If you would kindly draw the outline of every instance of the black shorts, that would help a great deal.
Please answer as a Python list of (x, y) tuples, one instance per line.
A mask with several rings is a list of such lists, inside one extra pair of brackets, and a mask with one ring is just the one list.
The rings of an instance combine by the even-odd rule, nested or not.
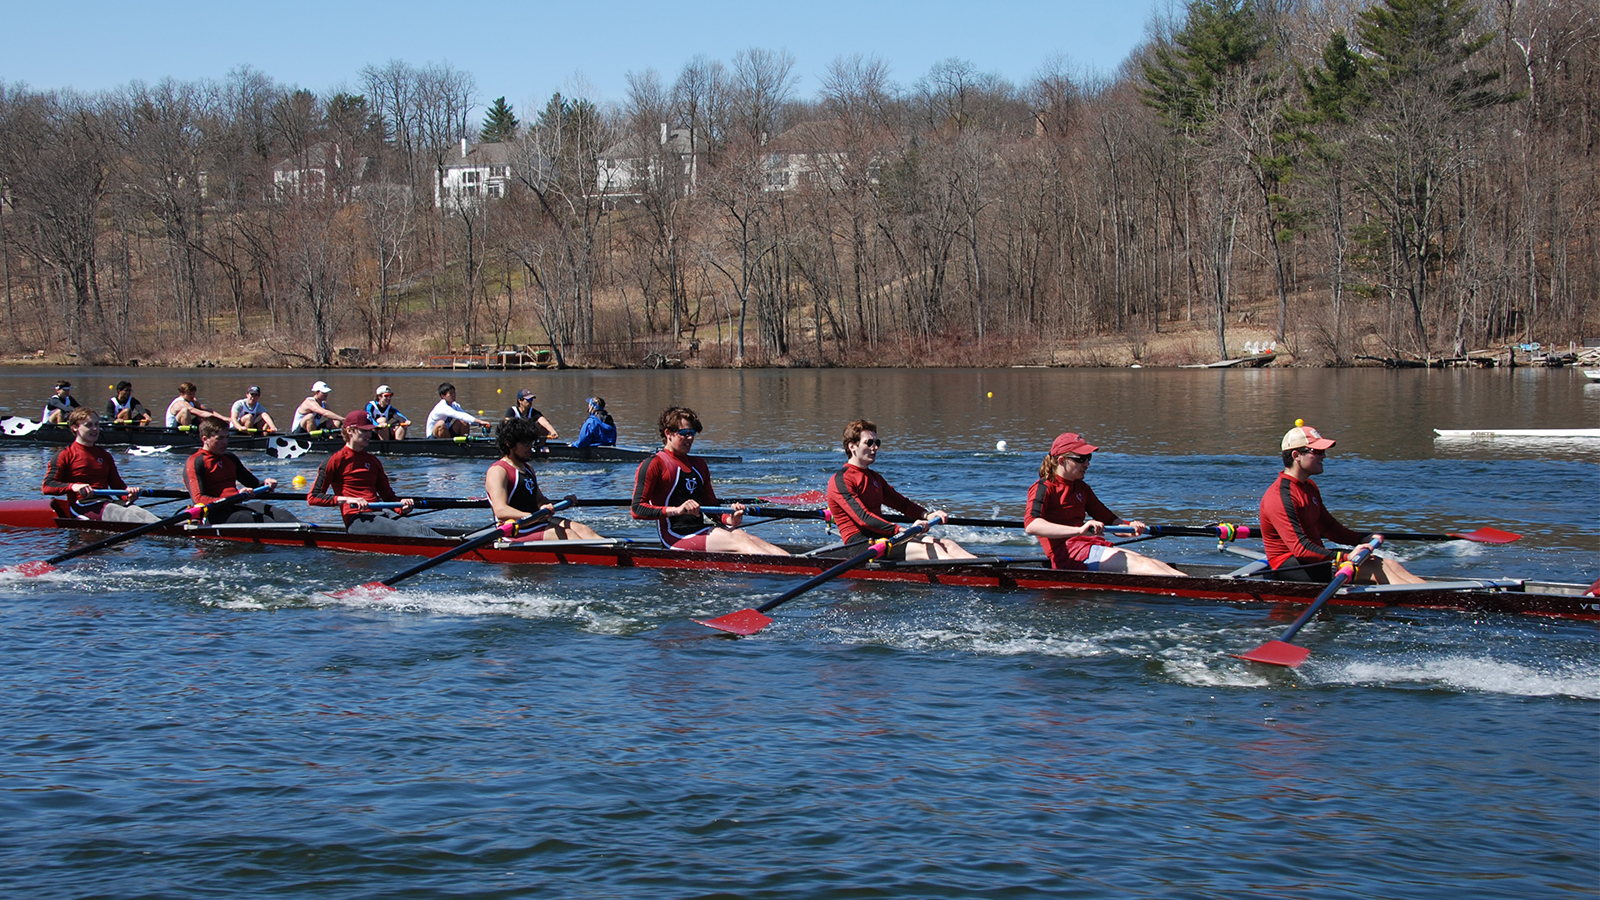
[(1320, 561), (1308, 563), (1292, 558), (1284, 562), (1282, 569), (1271, 569), (1267, 577), (1277, 580), (1320, 583), (1325, 584), (1331, 582), (1334, 576), (1334, 568), (1331, 561)]

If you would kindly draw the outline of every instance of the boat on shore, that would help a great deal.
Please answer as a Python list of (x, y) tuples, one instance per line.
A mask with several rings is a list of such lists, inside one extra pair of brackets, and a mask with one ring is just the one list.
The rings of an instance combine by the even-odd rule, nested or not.
[[(500, 455), (494, 436), (471, 436), (452, 438), (409, 438), (397, 441), (371, 440), (368, 450), (377, 456), (494, 459)], [(187, 454), (200, 448), (198, 429), (130, 426), (103, 422), (98, 445), (109, 447), (127, 446)], [(259, 435), (231, 432), (228, 450), (235, 452), (266, 452), (281, 458), (294, 458), (310, 453), (332, 454), (344, 443), (339, 433)], [(563, 442), (549, 442), (539, 446), (536, 459), (551, 461), (611, 462), (640, 462), (655, 454), (653, 449), (606, 446), (575, 447)], [(70, 428), (59, 425), (42, 425), (31, 419), (12, 417), (0, 421), (0, 447), (65, 446), (75, 438)], [(742, 457), (732, 455), (696, 454), (711, 463), (738, 463)]]
[[(877, 561), (846, 572), (843, 578), (955, 587), (1108, 593), (1220, 601), (1300, 605), (1310, 604), (1324, 588), (1323, 584), (1264, 580), (1249, 573), (1259, 567), (1177, 564), (1184, 577), (1056, 570), (1045, 567), (1042, 560), (991, 558), (904, 562)], [(497, 564), (639, 568), (772, 575), (811, 579), (841, 561), (837, 556), (782, 557), (725, 553), (691, 553), (609, 539), (600, 541), (499, 542), (463, 554), (459, 560)], [(1376, 608), (1396, 607), (1501, 612), (1600, 622), (1600, 599), (1583, 596), (1585, 585), (1505, 579), (1437, 579), (1421, 585), (1362, 585), (1345, 587), (1329, 602), (1334, 606)], [(167, 537), (263, 546), (276, 546), (431, 558), (461, 545), (461, 534), (434, 539), (349, 534), (341, 526), (312, 523), (277, 523), (257, 525), (176, 526), (153, 532)], [(55, 529), (96, 535), (132, 530), (137, 524), (93, 521), (62, 517), (49, 500), (0, 501), (0, 527), (19, 529)]]

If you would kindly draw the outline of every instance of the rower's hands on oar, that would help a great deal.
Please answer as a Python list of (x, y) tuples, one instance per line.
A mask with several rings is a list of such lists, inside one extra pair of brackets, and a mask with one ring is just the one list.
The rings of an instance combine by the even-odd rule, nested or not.
[(943, 524), (949, 521), (950, 516), (947, 511), (941, 509), (932, 511), (927, 516), (912, 523), (916, 527), (920, 528), (925, 531), (933, 525), (938, 524)]
[(1085, 535), (1103, 535), (1106, 527), (1104, 523), (1094, 519), (1087, 519), (1080, 527), (1079, 533)]

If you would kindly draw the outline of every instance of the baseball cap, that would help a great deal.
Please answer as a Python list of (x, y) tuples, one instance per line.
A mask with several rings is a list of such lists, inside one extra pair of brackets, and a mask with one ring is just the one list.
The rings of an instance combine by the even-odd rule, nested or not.
[(364, 410), (357, 410), (347, 414), (344, 419), (344, 427), (349, 428), (354, 428), (362, 430), (375, 430), (376, 426), (373, 425)]
[(259, 395), (261, 392), (260, 386), (252, 385), (247, 388), (247, 394)]
[(1308, 447), (1314, 450), (1325, 450), (1334, 447), (1337, 441), (1322, 437), (1316, 429), (1310, 426), (1302, 425), (1294, 428), (1286, 433), (1281, 443), (1281, 451)]
[(324, 381), (319, 380), (314, 383), (312, 390), (313, 393), (321, 392), (324, 393), (331, 393), (331, 387)]
[(72, 386), (71, 382), (66, 380), (61, 380), (55, 383), (55, 389), (63, 389), (65, 388), (70, 389)]
[(380, 395), (387, 393), (392, 393), (391, 386), (384, 384), (377, 387), (375, 394)]
[(536, 396), (531, 390), (523, 389), (517, 392), (516, 399), (520, 400), (531, 399), (535, 398)]
[(1085, 455), (1094, 453), (1098, 447), (1087, 442), (1078, 433), (1063, 433), (1057, 437), (1051, 445), (1050, 454), (1055, 455), (1070, 453)]

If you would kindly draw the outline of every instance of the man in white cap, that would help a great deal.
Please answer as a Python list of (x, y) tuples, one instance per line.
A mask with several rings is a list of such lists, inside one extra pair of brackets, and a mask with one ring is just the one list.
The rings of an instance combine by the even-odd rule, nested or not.
[(276, 434), (278, 430), (274, 421), (261, 402), (261, 390), (259, 386), (250, 385), (245, 397), (234, 402), (230, 411), (230, 422), (232, 429), (240, 431), (256, 431), (268, 434)]
[(302, 433), (326, 431), (342, 427), (344, 418), (323, 405), (331, 391), (331, 387), (324, 381), (318, 379), (313, 385), (311, 395), (303, 400), (295, 411), (291, 433)]
[[(1325, 537), (1354, 547), (1369, 537), (1340, 524), (1324, 506), (1318, 487), (1310, 478), (1323, 472), (1325, 455), (1336, 443), (1310, 426), (1299, 424), (1285, 435), (1280, 445), (1284, 469), (1260, 501), (1260, 521), (1263, 543), (1275, 579), (1331, 583), (1336, 566), (1344, 561), (1344, 551), (1329, 550), (1322, 542)], [(1410, 573), (1396, 561), (1373, 554), (1359, 567), (1355, 580), (1373, 583), (1419, 583), (1423, 580)]]
[(388, 439), (403, 440), (410, 420), (393, 406), (393, 391), (389, 385), (383, 384), (376, 389), (375, 399), (367, 404), (365, 411), (370, 422), (375, 426), (372, 436), (381, 440)]

